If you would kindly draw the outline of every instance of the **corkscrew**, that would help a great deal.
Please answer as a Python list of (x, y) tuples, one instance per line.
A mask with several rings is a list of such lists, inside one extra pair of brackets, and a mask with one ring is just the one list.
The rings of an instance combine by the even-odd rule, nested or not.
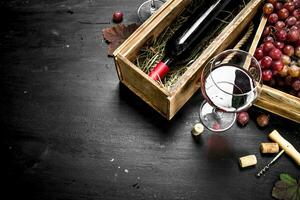
[(259, 177), (264, 174), (267, 172), (265, 171), (268, 171), (271, 165), (284, 153), (284, 150), (282, 150), (275, 156), (277, 157), (275, 157), (262, 169), (255, 175), (258, 177)]
[(276, 142), (281, 148), (282, 149), (263, 169), (256, 174), (257, 177), (259, 177), (268, 171), (270, 167), (284, 152), (289, 156), (299, 165), (300, 165), (300, 153), (295, 149), (293, 145), (286, 140), (275, 130), (269, 134), (269, 138)]

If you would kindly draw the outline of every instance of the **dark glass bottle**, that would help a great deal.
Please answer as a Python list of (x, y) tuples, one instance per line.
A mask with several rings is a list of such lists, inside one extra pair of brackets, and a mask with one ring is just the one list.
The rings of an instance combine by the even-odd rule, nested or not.
[(197, 8), (190, 16), (188, 20), (180, 27), (166, 43), (165, 50), (165, 55), (163, 59), (159, 62), (149, 74), (152, 79), (157, 80), (161, 79), (164, 77), (171, 67), (177, 64), (182, 64), (188, 61), (188, 59), (195, 48), (206, 35), (205, 32), (208, 26), (213, 26), (212, 22), (220, 12), (231, 0), (213, 0), (213, 4), (209, 6), (206, 10), (202, 7)]

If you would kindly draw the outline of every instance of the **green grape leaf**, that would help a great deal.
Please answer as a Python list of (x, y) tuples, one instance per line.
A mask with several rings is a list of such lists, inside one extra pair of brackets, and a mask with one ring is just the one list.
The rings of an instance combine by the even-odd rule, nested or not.
[(300, 181), (293, 178), (290, 175), (286, 174), (280, 174), (280, 180), (277, 181), (274, 186), (272, 190), (272, 196), (277, 199), (282, 200), (300, 200)]
[(284, 174), (280, 174), (280, 180), (284, 182), (289, 185), (293, 185), (297, 184), (297, 180), (291, 177), (290, 175), (283, 173)]

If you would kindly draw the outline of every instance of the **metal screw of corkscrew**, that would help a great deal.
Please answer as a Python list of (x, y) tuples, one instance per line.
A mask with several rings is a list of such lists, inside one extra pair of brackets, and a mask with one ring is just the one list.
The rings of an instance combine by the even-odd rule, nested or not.
[(268, 171), (271, 165), (284, 153), (284, 150), (282, 150), (275, 156), (277, 157), (275, 157), (261, 170), (255, 175), (258, 177), (259, 177), (266, 173), (266, 171)]

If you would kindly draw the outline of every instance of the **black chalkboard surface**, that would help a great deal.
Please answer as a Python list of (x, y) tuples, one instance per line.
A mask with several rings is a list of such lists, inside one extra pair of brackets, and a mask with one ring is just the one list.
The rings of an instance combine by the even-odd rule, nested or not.
[[(259, 143), (268, 141), (267, 134), (275, 128), (298, 149), (300, 148), (299, 125), (276, 116), (271, 115), (271, 125), (265, 130), (258, 129), (253, 119), (244, 129), (235, 125), (228, 131), (218, 135), (205, 131), (197, 141), (192, 137), (190, 132), (194, 124), (199, 121), (198, 112), (202, 99), (200, 91), (193, 96), (172, 121), (167, 121), (132, 93), (118, 81), (113, 59), (106, 55), (107, 44), (103, 41), (101, 30), (112, 25), (111, 18), (113, 11), (120, 10), (124, 12), (124, 23), (128, 24), (137, 22), (136, 10), (143, 0), (111, 0), (31, 1), (10, 1), (0, 2), (1, 17), (0, 68), (1, 105), (0, 109), (1, 139), (1, 190), (4, 199), (103, 199), (107, 200), (132, 199), (220, 199), (259, 200), (272, 199), (271, 190), (280, 173), (284, 172), (299, 178), (299, 169), (289, 157), (283, 155), (263, 178), (256, 179), (255, 173), (271, 160), (273, 156), (262, 156), (259, 151)], [(238, 158), (250, 154), (256, 154), (258, 161), (257, 165), (251, 168), (241, 169), (238, 164)], [(258, 109), (253, 109), (250, 113), (252, 117), (262, 111)]]

